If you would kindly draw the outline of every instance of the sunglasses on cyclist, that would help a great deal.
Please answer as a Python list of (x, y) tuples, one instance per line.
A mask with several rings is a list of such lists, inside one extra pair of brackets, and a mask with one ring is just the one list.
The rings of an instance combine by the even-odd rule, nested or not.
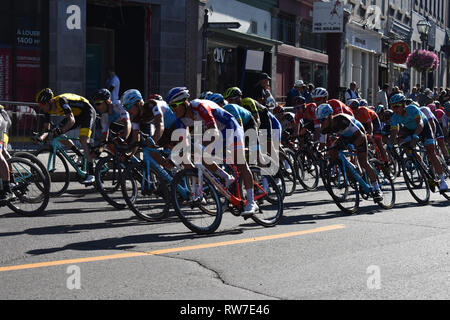
[(403, 103), (398, 103), (396, 104), (392, 104), (391, 106), (393, 109), (396, 108), (403, 106)]
[(169, 107), (173, 110), (177, 108), (179, 108), (177, 107), (184, 103), (184, 99), (183, 101), (175, 102), (169, 105)]
[(104, 101), (97, 101), (93, 103), (95, 104), (93, 105), (99, 106), (97, 105), (101, 105)]

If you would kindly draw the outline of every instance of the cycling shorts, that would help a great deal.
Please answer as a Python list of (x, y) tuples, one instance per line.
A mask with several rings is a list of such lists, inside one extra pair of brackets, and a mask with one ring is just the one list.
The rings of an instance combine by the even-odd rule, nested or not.
[[(425, 146), (436, 143), (435, 142), (434, 137), (430, 126), (428, 122), (424, 124), (424, 127), (422, 131), (419, 135), (420, 140), (424, 143)], [(409, 129), (404, 126), (403, 125), (399, 131), (399, 137), (403, 139), (406, 143), (407, 142), (411, 140), (415, 130), (413, 130)]]
[[(95, 108), (91, 107), (86, 109), (80, 114), (81, 115), (75, 116), (75, 124), (69, 129), (72, 130), (78, 128), (80, 128), (79, 136), (81, 137), (84, 136), (90, 138), (94, 130), (95, 126), (96, 117), (96, 113)], [(61, 122), (60, 127), (64, 126), (68, 120), (66, 118)]]

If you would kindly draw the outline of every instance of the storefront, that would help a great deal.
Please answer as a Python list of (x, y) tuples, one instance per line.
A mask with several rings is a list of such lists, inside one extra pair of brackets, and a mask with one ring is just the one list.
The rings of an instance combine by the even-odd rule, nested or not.
[(354, 23), (351, 23), (346, 26), (345, 43), (345, 62), (341, 79), (341, 84), (348, 88), (350, 82), (355, 81), (362, 97), (368, 100), (369, 104), (373, 104), (376, 99), (376, 95), (378, 91), (378, 61), (382, 53), (381, 42), (382, 34), (378, 32), (364, 29)]
[(288, 84), (286, 80), (285, 86), (279, 86), (280, 90), (277, 91), (277, 97), (283, 97), (292, 88), (295, 80), (292, 73), (289, 73), (289, 67), (295, 72), (295, 62), (298, 61), (298, 79), (302, 80), (307, 84), (312, 83), (316, 87), (327, 87), (327, 75), (328, 55), (302, 48), (295, 47), (283, 44), (277, 47), (278, 61), (282, 61), (283, 65), (277, 65), (277, 73), (284, 74), (284, 79), (292, 79)]
[[(276, 65), (274, 55), (276, 45), (281, 43), (274, 40), (230, 30), (215, 30), (208, 36), (207, 46), (208, 50), (207, 61), (207, 90), (215, 92), (224, 93), (227, 88), (235, 86), (240, 87), (243, 92), (244, 96), (250, 95), (254, 87), (258, 81), (259, 73), (264, 72), (270, 75), (272, 74), (272, 67)], [(272, 85), (276, 84), (276, 79), (272, 78)]]
[(48, 1), (41, 0), (31, 1), (1, 0), (0, 6), (0, 100), (15, 101), (33, 101), (36, 93), (46, 81), (48, 77), (48, 73), (43, 66), (47, 65), (48, 21)]

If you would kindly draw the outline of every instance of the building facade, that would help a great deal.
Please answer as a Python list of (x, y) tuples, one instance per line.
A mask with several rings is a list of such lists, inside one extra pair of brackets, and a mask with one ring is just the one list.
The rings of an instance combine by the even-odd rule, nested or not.
[(105, 86), (108, 68), (114, 68), (121, 81), (121, 93), (130, 88), (139, 89), (146, 96), (152, 93), (159, 93), (164, 96), (170, 88), (176, 85), (185, 85), (195, 92), (200, 89), (201, 63), (202, 14), (205, 4), (202, 0), (138, 0), (130, 1), (108, 0), (6, 0), (0, 2), (0, 14), (2, 26), (0, 34), (0, 72), (5, 75), (0, 83), (0, 100), (12, 100), (33, 101), (36, 93), (40, 88), (49, 86), (57, 93), (72, 92), (89, 97), (95, 89)]

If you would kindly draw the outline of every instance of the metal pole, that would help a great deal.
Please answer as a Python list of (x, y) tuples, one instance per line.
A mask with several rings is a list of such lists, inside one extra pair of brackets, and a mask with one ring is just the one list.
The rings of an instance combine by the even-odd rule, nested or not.
[(208, 13), (209, 13), (208, 9), (205, 9), (204, 13), (204, 17), (202, 39), (202, 75), (201, 92), (203, 92), (207, 90), (207, 48), (208, 26)]

